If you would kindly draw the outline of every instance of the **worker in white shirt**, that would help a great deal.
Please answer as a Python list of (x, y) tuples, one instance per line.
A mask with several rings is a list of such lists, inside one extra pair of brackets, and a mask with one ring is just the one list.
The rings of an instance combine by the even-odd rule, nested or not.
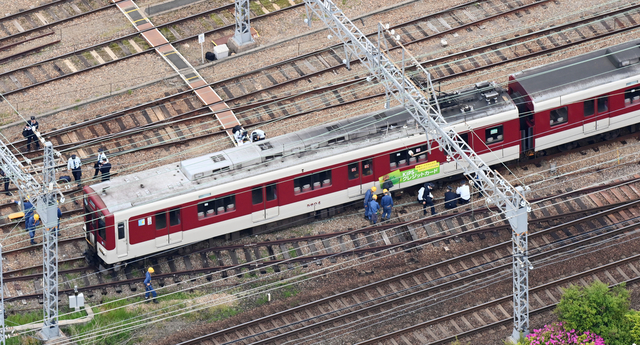
[(72, 172), (75, 181), (80, 185), (80, 183), (82, 175), (82, 170), (81, 168), (82, 164), (81, 160), (76, 156), (78, 155), (73, 154), (68, 160), (67, 168)]
[(97, 176), (100, 171), (100, 166), (101, 162), (109, 163), (107, 162), (109, 162), (105, 152), (105, 148), (99, 148), (96, 162), (94, 165), (94, 170), (95, 170), (94, 174), (94, 178)]
[(459, 198), (458, 202), (463, 205), (469, 203), (470, 199), (470, 188), (466, 180), (462, 180), (459, 187), (456, 190), (456, 194), (457, 194)]

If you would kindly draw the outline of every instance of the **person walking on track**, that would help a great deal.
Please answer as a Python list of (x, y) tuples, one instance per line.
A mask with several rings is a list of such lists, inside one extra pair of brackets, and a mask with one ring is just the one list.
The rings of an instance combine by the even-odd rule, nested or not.
[(150, 294), (152, 297), (153, 303), (158, 303), (156, 299), (157, 295), (151, 284), (151, 274), (154, 273), (154, 269), (151, 267), (149, 267), (146, 273), (146, 276), (144, 281), (145, 289), (145, 299), (146, 303), (150, 303), (149, 296)]
[(76, 156), (78, 155), (72, 154), (68, 161), (67, 167), (72, 173), (75, 181), (77, 182), (78, 186), (80, 186), (82, 174), (82, 167), (81, 169), (82, 164), (81, 160)]
[(389, 220), (391, 214), (392, 208), (394, 205), (393, 200), (388, 190), (384, 189), (383, 191), (384, 195), (381, 200), (381, 204), (383, 211), (382, 216), (382, 220)]
[(377, 189), (375, 186), (372, 186), (365, 194), (364, 200), (365, 218), (370, 220), (370, 218), (369, 205), (372, 199), (372, 197)]

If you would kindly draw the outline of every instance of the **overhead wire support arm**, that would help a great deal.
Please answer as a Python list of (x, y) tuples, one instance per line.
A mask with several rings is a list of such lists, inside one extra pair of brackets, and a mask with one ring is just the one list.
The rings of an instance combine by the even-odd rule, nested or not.
[(528, 315), (528, 269), (530, 265), (527, 259), (528, 254), (527, 239), (527, 213), (531, 208), (524, 196), (524, 188), (517, 189), (490, 168), (450, 126), (441, 115), (435, 91), (432, 84), (430, 75), (423, 69), (427, 76), (426, 95), (381, 51), (379, 45), (371, 42), (331, 0), (305, 0), (307, 15), (305, 22), (310, 25), (313, 13), (319, 17), (337, 38), (343, 42), (346, 58), (344, 62), (347, 66), (351, 56), (355, 56), (386, 89), (418, 122), (426, 131), (427, 138), (436, 142), (463, 170), (464, 174), (472, 178), (480, 190), (487, 195), (487, 202), (495, 204), (505, 214), (513, 230), (512, 236), (514, 261), (514, 329), (511, 337), (518, 339), (520, 332), (527, 333), (529, 324)]

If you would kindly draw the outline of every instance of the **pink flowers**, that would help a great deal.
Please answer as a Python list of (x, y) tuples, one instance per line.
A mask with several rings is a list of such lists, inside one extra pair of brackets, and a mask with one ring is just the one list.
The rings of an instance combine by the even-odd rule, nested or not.
[(567, 344), (584, 345), (605, 345), (604, 340), (599, 336), (588, 331), (581, 334), (574, 329), (569, 331), (564, 329), (561, 322), (550, 324), (541, 329), (535, 329), (531, 334), (527, 335), (524, 344), (527, 345), (563, 345)]

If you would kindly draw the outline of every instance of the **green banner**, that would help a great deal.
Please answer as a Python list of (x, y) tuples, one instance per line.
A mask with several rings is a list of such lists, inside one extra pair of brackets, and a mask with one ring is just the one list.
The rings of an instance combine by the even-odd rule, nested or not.
[(422, 164), (416, 166), (412, 169), (401, 171), (399, 169), (392, 172), (379, 178), (380, 185), (382, 185), (386, 179), (390, 179), (395, 186), (399, 183), (410, 181), (418, 179), (437, 174), (440, 172), (440, 165), (438, 161), (432, 161)]

